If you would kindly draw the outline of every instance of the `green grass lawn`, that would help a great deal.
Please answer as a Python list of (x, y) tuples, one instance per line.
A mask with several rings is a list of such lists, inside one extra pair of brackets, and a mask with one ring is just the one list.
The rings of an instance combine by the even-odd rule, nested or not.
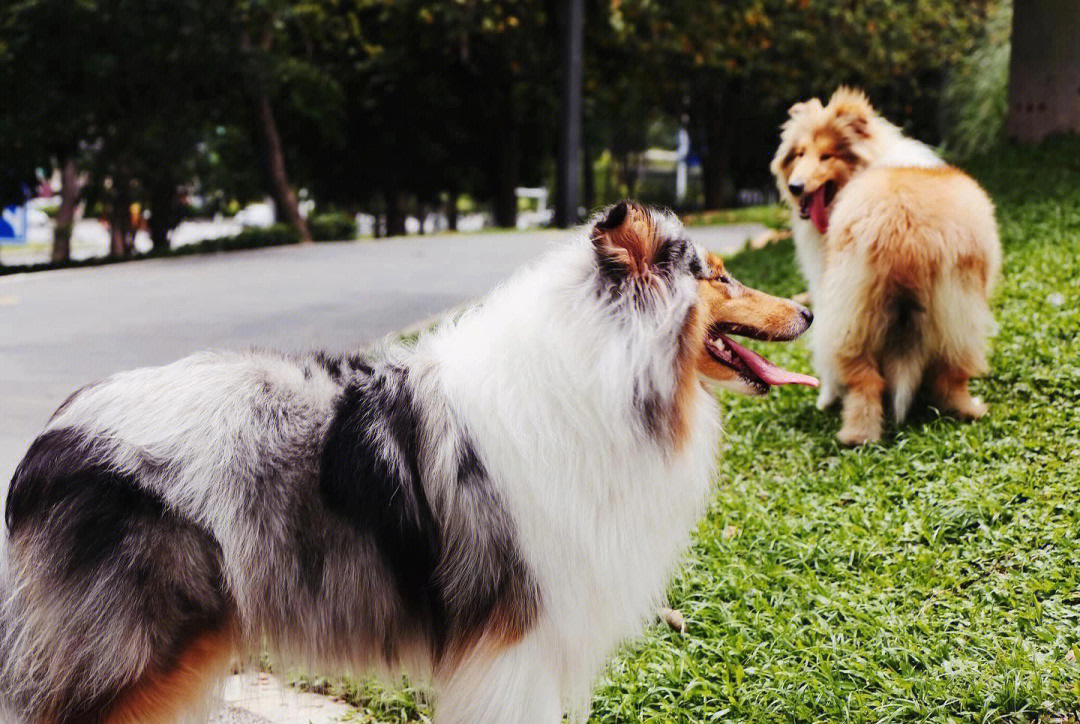
[[(715, 501), (698, 531), (690, 563), (670, 589), (671, 603), (687, 617), (688, 632), (681, 636), (659, 624), (612, 665), (595, 698), (593, 714), (597, 721), (706, 721), (716, 718), (747, 721), (982, 721), (1013, 720), (1076, 721), (1080, 708), (1080, 343), (1080, 144), (1057, 142), (1037, 152), (1006, 151), (976, 165), (976, 173), (996, 199), (1005, 254), (1003, 278), (993, 302), (1001, 330), (993, 341), (992, 373), (973, 387), (992, 405), (989, 416), (976, 424), (959, 423), (923, 405), (907, 425), (889, 431), (883, 443), (852, 451), (837, 446), (838, 414), (817, 412), (811, 390), (775, 390), (764, 400), (723, 396), (727, 432)], [(790, 242), (732, 258), (728, 268), (744, 282), (782, 295), (802, 291)], [(769, 356), (798, 370), (810, 369), (806, 348), (770, 346)]]
[[(657, 623), (613, 662), (597, 689), (592, 719), (603, 722), (800, 721), (1077, 721), (1080, 699), (1080, 276), (1080, 143), (1057, 142), (1034, 152), (1002, 151), (976, 165), (976, 173), (997, 200), (1005, 258), (1003, 278), (993, 302), (1001, 330), (993, 342), (992, 373), (973, 386), (992, 406), (988, 418), (971, 425), (941, 416), (924, 402), (903, 429), (890, 429), (882, 443), (848, 451), (834, 441), (839, 415), (815, 410), (813, 390), (776, 389), (765, 400), (722, 395), (727, 429), (716, 492), (683, 574), (671, 585), (670, 602), (687, 616), (688, 632), (680, 635)], [(786, 296), (802, 290), (790, 241), (732, 258), (729, 269), (747, 283)], [(358, 719), (388, 721), (427, 716), (422, 694), (352, 684), (341, 693), (366, 709)], [(769, 356), (795, 369), (809, 370), (809, 355), (802, 345), (773, 345)]]

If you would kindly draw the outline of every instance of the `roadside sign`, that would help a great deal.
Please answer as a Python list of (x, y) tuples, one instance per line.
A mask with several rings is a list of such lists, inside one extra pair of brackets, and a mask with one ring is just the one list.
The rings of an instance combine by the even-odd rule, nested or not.
[(0, 244), (21, 244), (26, 243), (27, 215), (26, 206), (12, 206), (4, 207), (0, 213)]

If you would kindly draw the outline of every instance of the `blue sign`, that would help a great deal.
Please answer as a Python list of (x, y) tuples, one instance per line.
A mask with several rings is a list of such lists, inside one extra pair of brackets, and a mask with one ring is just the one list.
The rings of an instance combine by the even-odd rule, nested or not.
[(26, 206), (9, 206), (3, 208), (0, 214), (0, 244), (22, 244), (26, 242), (27, 215)]

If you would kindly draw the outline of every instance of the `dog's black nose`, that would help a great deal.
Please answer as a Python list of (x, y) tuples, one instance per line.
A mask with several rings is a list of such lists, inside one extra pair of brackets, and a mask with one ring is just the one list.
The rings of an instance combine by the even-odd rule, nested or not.
[(806, 322), (808, 326), (813, 322), (814, 317), (813, 312), (809, 309), (805, 307), (801, 307), (800, 312), (802, 316)]
[(804, 185), (796, 183), (790, 183), (788, 186), (790, 192), (795, 196), (801, 195), (804, 189)]

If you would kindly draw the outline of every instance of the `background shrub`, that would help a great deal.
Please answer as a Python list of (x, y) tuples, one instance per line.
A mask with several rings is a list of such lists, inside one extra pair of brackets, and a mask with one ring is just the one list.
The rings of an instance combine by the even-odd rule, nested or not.
[(1006, 0), (992, 8), (988, 15), (985, 30), (971, 53), (961, 58), (948, 75), (943, 92), (942, 116), (945, 126), (943, 135), (946, 149), (963, 160), (980, 154), (1000, 142), (1008, 103), (1008, 86), (1012, 13), (1012, 0)]
[(357, 232), (356, 220), (350, 215), (339, 212), (331, 212), (312, 216), (308, 220), (309, 230), (314, 241), (327, 241), (352, 240), (356, 238)]

